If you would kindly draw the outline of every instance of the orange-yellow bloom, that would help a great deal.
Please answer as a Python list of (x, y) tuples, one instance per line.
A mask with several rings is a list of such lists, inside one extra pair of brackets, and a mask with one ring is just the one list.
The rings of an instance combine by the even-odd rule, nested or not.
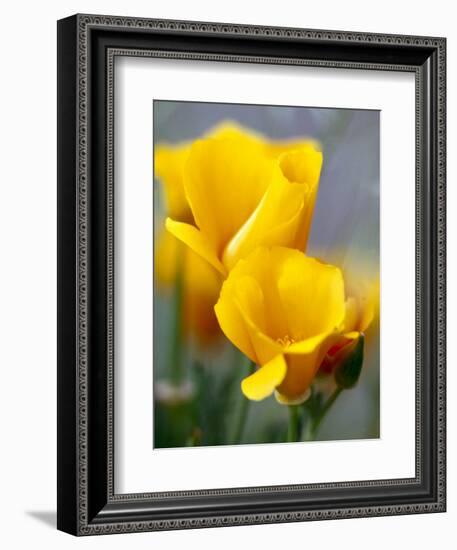
[(301, 251), (280, 247), (260, 247), (244, 259), (239, 261), (223, 284), (219, 300), (215, 309), (221, 328), (229, 340), (260, 367), (257, 371), (242, 381), (241, 388), (246, 397), (253, 400), (262, 400), (274, 392), (279, 402), (289, 404), (300, 403), (306, 399), (311, 384), (321, 364), (329, 350), (345, 337), (355, 338), (356, 330), (362, 326), (354, 323), (353, 297), (346, 298), (344, 279), (340, 269), (306, 256)]
[[(257, 135), (230, 124), (223, 124), (205, 138), (177, 149), (158, 149), (156, 157), (156, 174), (179, 172), (192, 219), (182, 221), (182, 214), (173, 217), (172, 209), (178, 210), (179, 202), (170, 191), (167, 194), (171, 215), (166, 221), (166, 228), (225, 277), (238, 261), (260, 246), (284, 246), (304, 250), (307, 243), (322, 164), (322, 154), (312, 141), (270, 142)], [(164, 166), (172, 161), (172, 154), (176, 154), (174, 167)]]

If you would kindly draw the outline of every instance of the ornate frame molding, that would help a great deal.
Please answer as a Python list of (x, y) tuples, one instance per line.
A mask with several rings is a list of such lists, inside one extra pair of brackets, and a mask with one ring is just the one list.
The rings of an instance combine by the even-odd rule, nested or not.
[[(87, 15), (77, 15), (59, 22), (59, 143), (59, 208), (60, 212), (59, 279), (69, 277), (74, 285), (59, 283), (59, 416), (59, 528), (78, 535), (356, 517), (445, 511), (445, 155), (446, 143), (445, 38), (358, 33)], [(232, 62), (289, 64), (360, 69), (414, 72), (416, 81), (416, 396), (416, 478), (322, 484), (119, 495), (114, 493), (113, 478), (113, 187), (114, 58), (121, 55)], [(312, 57), (261, 54), (257, 49), (252, 55), (157, 48), (133, 47), (140, 34), (143, 40), (148, 36), (165, 37), (170, 46), (175, 38), (212, 37), (216, 40), (243, 39), (247, 50), (258, 38), (289, 51), (294, 44), (313, 45)], [(106, 358), (104, 387), (100, 390), (106, 405), (105, 446), (94, 451), (94, 417), (89, 414), (94, 385), (92, 370), (95, 366), (91, 328), (98, 322), (91, 308), (98, 288), (104, 288), (106, 346), (102, 348)], [(356, 506), (340, 505), (322, 507), (308, 502), (300, 509), (238, 512), (248, 508), (244, 500), (274, 493), (287, 497), (297, 493), (324, 490), (337, 492), (372, 488), (373, 499)], [(223, 514), (220, 503), (215, 513), (165, 516), (154, 503), (191, 499), (195, 511), (202, 497), (223, 499), (240, 497), (238, 508), (234, 504)], [(386, 63), (376, 56), (384, 47), (404, 55), (406, 62)], [(346, 47), (346, 59), (314, 57), (324, 45), (333, 46), (332, 55), (338, 56), (338, 48)], [(100, 256), (99, 265), (105, 264), (104, 282), (93, 282), (94, 249)], [(96, 197), (94, 170), (105, 176), (106, 201)], [(404, 487), (404, 497), (398, 501), (379, 497), (390, 488)], [(106, 147), (106, 159), (94, 159), (94, 141), (102, 139)], [(407, 489), (427, 485), (429, 498), (414, 499)], [(423, 454), (424, 434), (431, 438), (434, 449), (432, 461)], [(105, 122), (101, 137), (94, 132), (93, 119), (102, 115)], [(95, 488), (90, 472), (98, 469), (105, 477), (101, 486)], [(104, 211), (104, 229), (96, 229), (95, 214)], [(364, 48), (372, 52), (372, 61), (356, 60)], [(424, 379), (424, 356), (434, 365)], [(61, 249), (73, 239), (73, 256)], [(432, 313), (435, 322), (424, 327), (424, 318)], [(101, 92), (105, 101), (105, 113), (99, 113)], [(433, 412), (433, 419), (424, 416), (424, 404)], [(101, 231), (103, 244), (97, 244), (94, 231)], [(68, 411), (68, 399), (74, 400), (75, 410)], [(132, 36), (132, 45), (118, 42)], [(74, 130), (74, 136), (67, 136), (69, 123)], [(432, 394), (437, 403), (427, 403)], [(68, 211), (72, 212), (71, 221), (65, 218)], [(425, 342), (424, 335), (431, 335), (430, 342)], [(95, 71), (104, 67), (104, 76)], [(103, 40), (109, 30), (110, 40)], [(73, 165), (65, 165), (71, 158)]]

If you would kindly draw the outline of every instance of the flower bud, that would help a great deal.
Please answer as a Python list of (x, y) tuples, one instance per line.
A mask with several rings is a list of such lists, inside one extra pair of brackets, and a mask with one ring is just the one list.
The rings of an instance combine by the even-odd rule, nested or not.
[(338, 386), (343, 389), (349, 389), (354, 387), (357, 383), (362, 369), (364, 353), (364, 342), (365, 338), (363, 333), (360, 334), (352, 352), (342, 358), (341, 362), (337, 365), (334, 371), (335, 380)]

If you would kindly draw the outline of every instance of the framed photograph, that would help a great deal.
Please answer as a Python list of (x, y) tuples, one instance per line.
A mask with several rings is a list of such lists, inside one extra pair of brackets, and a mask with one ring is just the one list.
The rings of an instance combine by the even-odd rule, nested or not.
[(58, 23), (58, 528), (71, 534), (86, 535), (445, 511), (445, 99), (445, 38), (298, 29), (77, 14)]

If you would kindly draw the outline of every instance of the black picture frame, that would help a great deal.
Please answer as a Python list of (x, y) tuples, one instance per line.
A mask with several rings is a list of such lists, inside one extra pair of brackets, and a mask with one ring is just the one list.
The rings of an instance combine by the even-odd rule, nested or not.
[[(299, 29), (93, 15), (75, 15), (58, 22), (58, 530), (80, 535), (389, 515), (445, 511), (445, 230), (446, 96), (445, 72), (446, 40), (442, 38)], [(415, 478), (335, 483), (194, 491), (157, 494), (115, 494), (113, 487), (113, 179), (113, 58), (127, 53), (131, 55), (213, 60), (224, 62), (266, 63), (402, 71), (415, 73), (416, 103), (416, 472)]]

